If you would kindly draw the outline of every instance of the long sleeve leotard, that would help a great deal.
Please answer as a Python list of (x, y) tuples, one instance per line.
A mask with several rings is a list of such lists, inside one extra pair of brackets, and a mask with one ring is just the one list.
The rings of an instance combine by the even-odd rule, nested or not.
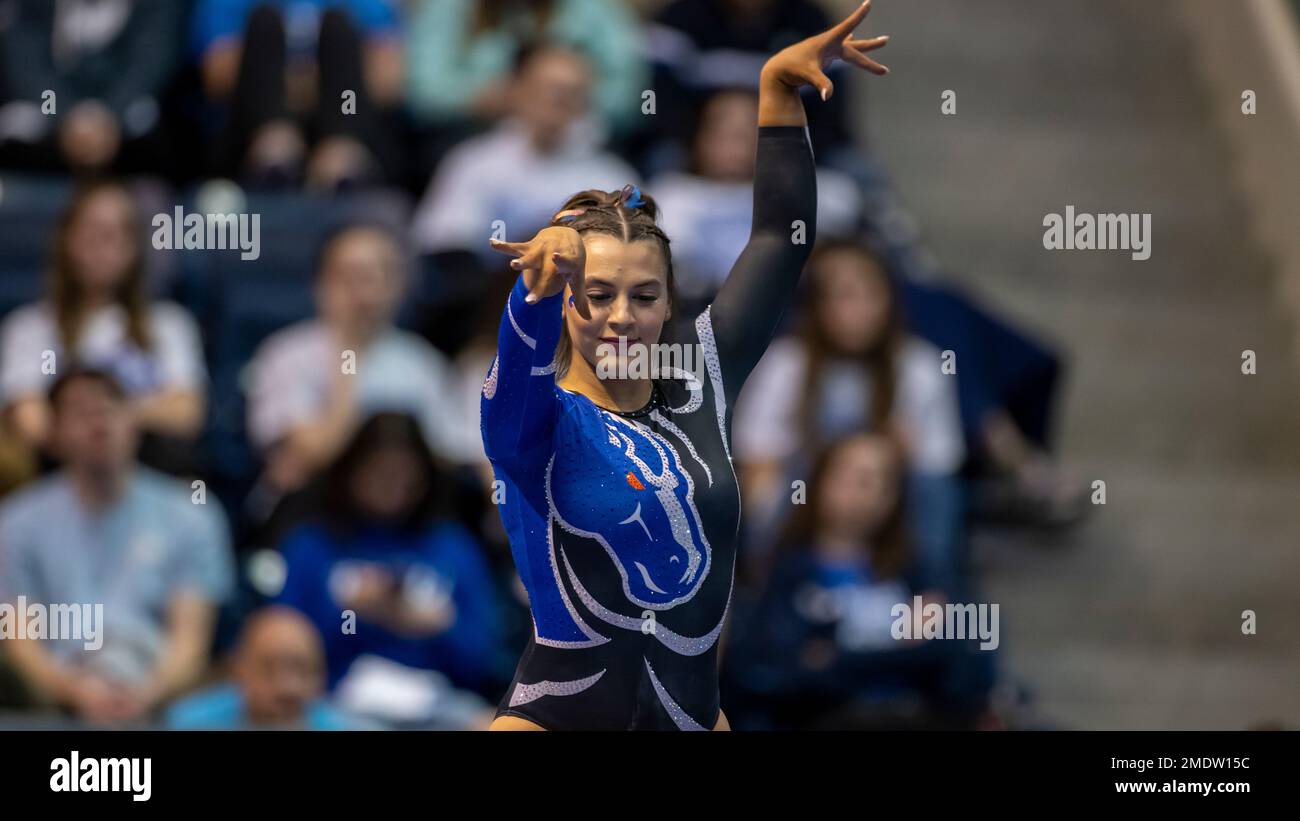
[(562, 322), (560, 294), (528, 305), (522, 276), (514, 287), (500, 326), (498, 352), (483, 387), (481, 420), (484, 445), (505, 500), (498, 506), (532, 610), (534, 631), (499, 710), (553, 729), (712, 729), (719, 716), (718, 645), (731, 599), (740, 508), (739, 488), (731, 462), (729, 435), (731, 410), (741, 387), (767, 347), (793, 294), (815, 236), (816, 186), (812, 152), (803, 126), (760, 127), (751, 236), (714, 302), (672, 342), (701, 357), (701, 366), (657, 379), (650, 403), (638, 411), (616, 414), (556, 385), (553, 360)]

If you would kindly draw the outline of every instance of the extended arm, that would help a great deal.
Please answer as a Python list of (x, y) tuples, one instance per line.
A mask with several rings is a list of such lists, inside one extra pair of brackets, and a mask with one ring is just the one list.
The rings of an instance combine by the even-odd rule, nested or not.
[(751, 236), (709, 311), (728, 398), (732, 402), (773, 336), (793, 293), (816, 236), (816, 172), (798, 88), (808, 84), (818, 88), (823, 99), (828, 99), (834, 90), (824, 71), (837, 58), (881, 75), (888, 70), (863, 53), (885, 45), (886, 36), (863, 41), (852, 39), (852, 32), (871, 8), (869, 0), (838, 25), (822, 34), (800, 42), (774, 55), (763, 68), (760, 78), (758, 149), (754, 183)]

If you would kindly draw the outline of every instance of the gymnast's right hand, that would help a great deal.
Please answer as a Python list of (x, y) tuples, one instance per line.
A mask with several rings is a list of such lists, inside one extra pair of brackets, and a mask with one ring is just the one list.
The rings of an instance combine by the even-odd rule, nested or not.
[(580, 233), (571, 228), (562, 226), (552, 226), (539, 231), (533, 239), (523, 243), (513, 243), (492, 239), (490, 243), (493, 249), (514, 257), (510, 264), (511, 268), (522, 273), (529, 292), (525, 300), (531, 304), (564, 291), (567, 284), (573, 293), (573, 306), (584, 319), (591, 319), (583, 282), (583, 274), (585, 266), (585, 250)]

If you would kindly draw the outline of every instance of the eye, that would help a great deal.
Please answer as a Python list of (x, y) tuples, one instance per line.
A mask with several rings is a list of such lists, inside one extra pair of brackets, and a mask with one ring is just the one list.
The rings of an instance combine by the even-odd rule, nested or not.
[(657, 294), (648, 293), (646, 294), (640, 294), (635, 297), (640, 302), (647, 304), (651, 304), (658, 301), (659, 297)]
[(612, 298), (609, 294), (601, 293), (588, 293), (587, 298), (589, 302), (601, 304), (608, 301)]

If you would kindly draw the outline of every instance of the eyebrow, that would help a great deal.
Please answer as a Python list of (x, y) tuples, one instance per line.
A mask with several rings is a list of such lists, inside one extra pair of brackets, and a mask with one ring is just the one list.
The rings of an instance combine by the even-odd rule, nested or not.
[[(614, 288), (614, 284), (609, 280), (597, 275), (598, 276), (586, 276), (584, 279), (584, 285), (593, 285)], [(663, 283), (658, 278), (650, 278), (631, 285), (632, 288), (661, 287)]]

